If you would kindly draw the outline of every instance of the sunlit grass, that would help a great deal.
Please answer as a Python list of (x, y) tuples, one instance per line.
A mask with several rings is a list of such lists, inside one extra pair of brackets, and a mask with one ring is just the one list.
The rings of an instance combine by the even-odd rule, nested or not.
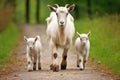
[(15, 24), (11, 22), (10, 24), (9, 22), (9, 25), (4, 31), (0, 32), (0, 64), (2, 64), (7, 60), (9, 55), (10, 55), (10, 51), (14, 48), (16, 43), (17, 43), (20, 36), (18, 29)]
[(90, 59), (96, 62), (98, 61), (102, 62), (100, 63), (106, 66), (114, 72), (114, 73), (119, 74), (120, 74), (120, 53), (119, 55), (120, 51), (120, 36), (119, 38), (120, 32), (120, 26), (119, 28), (120, 24), (119, 19), (117, 15), (112, 16), (106, 15), (106, 16), (99, 18), (93, 18), (93, 20), (86, 19), (82, 19), (77, 21), (75, 21), (76, 31), (79, 31), (81, 33), (88, 33), (90, 30), (91, 34), (90, 39), (91, 44), (90, 55)]

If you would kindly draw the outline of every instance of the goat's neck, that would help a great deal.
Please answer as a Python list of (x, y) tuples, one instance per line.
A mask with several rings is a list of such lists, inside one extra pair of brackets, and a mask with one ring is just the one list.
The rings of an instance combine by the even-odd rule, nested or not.
[(63, 28), (59, 28), (59, 40), (60, 44), (64, 44), (65, 40), (65, 31), (64, 33), (65, 29)]
[(64, 35), (64, 28), (59, 28), (59, 35)]
[(81, 43), (81, 50), (85, 50), (86, 52), (86, 46), (83, 46)]

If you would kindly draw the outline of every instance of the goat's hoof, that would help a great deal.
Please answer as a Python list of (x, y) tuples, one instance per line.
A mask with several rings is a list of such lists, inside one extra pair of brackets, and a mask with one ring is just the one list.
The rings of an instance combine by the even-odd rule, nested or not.
[(50, 70), (54, 69), (53, 68), (53, 64), (50, 65)]
[(30, 66), (28, 66), (27, 71), (30, 72), (34, 69)]
[(39, 67), (38, 70), (41, 70), (41, 67)]
[(59, 65), (53, 65), (52, 68), (53, 72), (58, 72), (59, 70)]
[(79, 65), (76, 66), (79, 67)]
[(84, 68), (80, 68), (81, 72), (83, 69)]
[(36, 68), (33, 68), (33, 70), (36, 70)]
[(61, 65), (61, 70), (65, 70), (66, 69), (66, 65)]
[(66, 61), (62, 61), (61, 66), (61, 70), (65, 70), (67, 65), (67, 62)]
[(31, 72), (33, 70), (29, 69), (28, 72)]

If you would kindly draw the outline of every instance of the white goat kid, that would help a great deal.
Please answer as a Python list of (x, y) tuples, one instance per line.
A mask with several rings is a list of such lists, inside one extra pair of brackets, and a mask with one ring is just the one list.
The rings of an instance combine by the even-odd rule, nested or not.
[(85, 64), (88, 58), (89, 54), (90, 44), (89, 40), (90, 32), (87, 34), (81, 34), (77, 32), (78, 37), (75, 42), (75, 47), (77, 54), (77, 67), (80, 67), (80, 71), (81, 70), (85, 69)]
[(59, 66), (57, 58), (58, 58), (58, 47), (60, 47), (64, 48), (63, 54), (62, 57), (61, 69), (66, 69), (67, 63), (66, 58), (67, 60), (67, 54), (68, 50), (72, 44), (72, 39), (74, 35), (75, 30), (74, 27), (74, 20), (71, 14), (69, 13), (74, 10), (75, 5), (74, 4), (67, 8), (68, 4), (65, 5), (65, 7), (59, 7), (58, 3), (57, 5), (56, 3), (57, 8), (53, 7), (49, 5), (48, 4), (48, 8), (52, 11), (50, 15), (51, 16), (46, 19), (47, 23), (47, 31), (46, 31), (50, 41), (50, 45), (52, 49), (52, 58), (53, 64), (52, 62), (51, 68), (53, 71), (57, 71), (59, 70)]
[(26, 52), (27, 64), (28, 68), (27, 66), (28, 71), (35, 70), (40, 70), (41, 68), (40, 58), (40, 54), (42, 49), (41, 40), (40, 42), (40, 38), (41, 37), (37, 36), (34, 38), (27, 38), (25, 35), (24, 38), (26, 42), (27, 45)]

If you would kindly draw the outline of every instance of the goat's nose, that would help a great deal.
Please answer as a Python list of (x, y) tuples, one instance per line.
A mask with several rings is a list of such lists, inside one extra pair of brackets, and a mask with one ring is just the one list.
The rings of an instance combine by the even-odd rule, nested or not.
[(32, 47), (30, 47), (30, 50), (32, 50)]
[(85, 43), (83, 43), (83, 46), (85, 46)]
[(61, 20), (60, 24), (64, 24), (63, 20), (62, 22)]

